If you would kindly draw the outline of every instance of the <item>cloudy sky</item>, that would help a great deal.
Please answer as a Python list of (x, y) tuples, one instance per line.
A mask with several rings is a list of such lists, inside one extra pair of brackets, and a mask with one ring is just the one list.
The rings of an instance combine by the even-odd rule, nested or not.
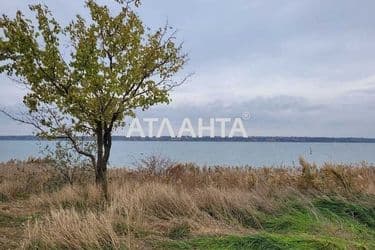
[[(375, 17), (373, 13), (375, 2), (371, 0), (356, 1), (338, 0), (325, 1), (313, 0), (241, 0), (225, 1), (203, 0), (177, 1), (173, 0), (144, 0), (139, 12), (148, 26), (154, 29), (167, 21), (178, 30), (178, 37), (184, 41), (185, 49), (189, 54), (190, 61), (185, 69), (185, 73), (195, 72), (194, 76), (185, 84), (172, 92), (173, 102), (169, 107), (161, 106), (152, 109), (142, 116), (166, 117), (177, 123), (185, 117), (197, 118), (224, 117), (241, 117), (242, 112), (249, 112), (252, 118), (245, 123), (249, 135), (279, 136), (334, 136), (375, 137)], [(77, 13), (86, 16), (82, 1), (45, 0), (41, 1), (47, 4), (58, 19), (65, 23)], [(18, 106), (24, 92), (5, 77), (0, 77), (0, 105), (10, 108)], [(0, 116), (0, 134), (31, 134), (31, 128), (25, 127)], [(14, 0), (1, 2), (1, 12), (12, 16), (18, 8), (27, 12), (27, 4), (37, 1)]]

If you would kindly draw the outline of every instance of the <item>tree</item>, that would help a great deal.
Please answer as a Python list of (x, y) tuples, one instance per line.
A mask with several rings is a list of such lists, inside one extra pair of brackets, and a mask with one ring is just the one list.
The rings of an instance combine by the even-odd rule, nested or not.
[[(64, 28), (55, 19), (46, 5), (29, 5), (30, 10), (35, 14), (35, 20), (27, 19), (22, 12), (18, 10), (14, 19), (4, 15), (0, 19), (1, 38), (0, 43), (0, 72), (5, 73), (12, 79), (28, 87), (28, 92), (23, 99), (28, 111), (17, 115), (4, 111), (9, 116), (18, 121), (32, 125), (38, 130), (37, 135), (51, 139), (59, 137), (66, 137), (78, 153), (90, 159), (91, 164), (95, 170), (96, 181), (103, 189), (106, 198), (108, 198), (107, 183), (107, 166), (111, 150), (113, 131), (125, 125), (124, 120), (126, 116), (134, 116), (136, 109), (146, 110), (152, 105), (170, 102), (169, 92), (174, 87), (182, 83), (186, 78), (177, 81), (175, 76), (183, 67), (187, 60), (187, 55), (182, 52), (182, 44), (177, 44), (174, 30), (168, 25), (153, 31), (145, 26), (134, 10), (140, 6), (140, 0), (115, 0), (121, 9), (115, 14), (111, 13), (108, 7), (100, 5), (94, 0), (86, 0), (85, 5), (92, 19), (88, 21), (79, 15)], [(80, 142), (81, 136), (92, 136), (95, 140), (95, 153), (88, 151)]]

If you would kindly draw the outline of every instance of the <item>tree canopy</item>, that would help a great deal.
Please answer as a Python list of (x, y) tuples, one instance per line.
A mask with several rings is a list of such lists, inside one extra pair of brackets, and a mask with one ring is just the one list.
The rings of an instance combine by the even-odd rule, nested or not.
[[(123, 126), (125, 117), (134, 115), (137, 108), (144, 110), (155, 104), (170, 102), (169, 91), (185, 80), (175, 80), (175, 76), (183, 67), (187, 60), (187, 56), (182, 50), (182, 44), (177, 44), (174, 30), (168, 24), (154, 31), (144, 25), (140, 17), (134, 10), (140, 6), (140, 1), (134, 0), (125, 1), (115, 0), (120, 9), (113, 15), (108, 6), (100, 5), (94, 0), (87, 0), (84, 5), (88, 10), (91, 18), (87, 20), (79, 15), (64, 28), (60, 25), (46, 5), (29, 5), (30, 10), (36, 15), (34, 20), (29, 19), (19, 10), (13, 18), (3, 15), (0, 19), (1, 38), (0, 43), (0, 72), (9, 75), (13, 80), (26, 86), (28, 91), (23, 100), (28, 110), (22, 117), (10, 115), (15, 119), (32, 125), (38, 129), (38, 135), (53, 138), (61, 136), (67, 137), (71, 141), (78, 152), (90, 158), (97, 171), (100, 171), (100, 165), (106, 165), (110, 154), (112, 131)], [(95, 136), (97, 145), (96, 155), (81, 148), (77, 140), (79, 134)]]

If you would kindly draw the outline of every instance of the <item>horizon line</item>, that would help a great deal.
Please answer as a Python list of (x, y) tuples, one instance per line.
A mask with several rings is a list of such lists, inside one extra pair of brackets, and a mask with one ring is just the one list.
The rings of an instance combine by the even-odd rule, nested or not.
[[(136, 136), (128, 137), (120, 135), (112, 135), (113, 140), (122, 141), (187, 141), (220, 142), (230, 141), (235, 142), (302, 142), (322, 142), (363, 143), (375, 143), (375, 138), (367, 137), (340, 137), (318, 136), (257, 136), (239, 137), (241, 136), (233, 137), (224, 137), (218, 136), (212, 137), (208, 136), (198, 137), (187, 136), (177, 137), (166, 136), (156, 137), (147, 137)], [(7, 140), (21, 140), (26, 141), (35, 140), (48, 141), (48, 139), (43, 138), (33, 135), (0, 135), (0, 140), (4, 141)], [(51, 140), (64, 140), (67, 138), (62, 136)], [(81, 138), (88, 139), (93, 139), (89, 136), (84, 136)]]

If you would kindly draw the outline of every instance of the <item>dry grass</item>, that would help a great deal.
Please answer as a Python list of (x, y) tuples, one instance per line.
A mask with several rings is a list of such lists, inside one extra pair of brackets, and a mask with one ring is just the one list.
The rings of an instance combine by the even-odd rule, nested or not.
[[(58, 176), (42, 162), (11, 162), (0, 166), (0, 195), (10, 203), (22, 197), (22, 203), (45, 214), (37, 219), (30, 220), (25, 227), (25, 239), (22, 247), (82, 249), (116, 249), (127, 247), (132, 249), (150, 247), (149, 243), (168, 238), (177, 239), (201, 235), (247, 235), (267, 229), (270, 222), (265, 218), (269, 216), (280, 216), (279, 212), (290, 208), (290, 202), (297, 200), (299, 205), (311, 211), (313, 218), (319, 218), (313, 203), (316, 197), (339, 197), (344, 200), (357, 200), (361, 203), (368, 203), (374, 207), (375, 183), (375, 166), (361, 164), (352, 166), (326, 164), (319, 167), (300, 159), (301, 168), (227, 168), (221, 167), (201, 168), (191, 164), (173, 164), (162, 167), (146, 166), (132, 171), (124, 169), (111, 169), (109, 173), (111, 200), (109, 204), (103, 203), (99, 190), (93, 185), (80, 183), (72, 185), (62, 183)], [(326, 226), (331, 230), (326, 233), (336, 237), (339, 231), (335, 225)], [(345, 231), (339, 234), (354, 235)], [(373, 197), (368, 199), (360, 199), (364, 196)]]
[(60, 209), (58, 210), (52, 210), (49, 215), (44, 219), (42, 223), (37, 222), (28, 227), (29, 240), (34, 242), (34, 247), (50, 249), (62, 248), (69, 249), (99, 249), (106, 247), (119, 248), (119, 240), (112, 227), (111, 222), (105, 215), (98, 215), (92, 212), (86, 212), (84, 215), (75, 211), (74, 209)]
[(352, 192), (357, 193), (375, 194), (374, 184), (375, 174), (374, 166), (363, 163), (356, 165), (338, 165), (326, 163), (319, 167), (314, 164), (311, 164), (300, 158), (300, 168), (270, 168), (264, 167), (260, 168), (244, 167), (200, 167), (193, 164), (176, 164), (164, 169), (155, 171), (154, 172), (149, 169), (142, 169), (133, 171), (129, 171), (125, 169), (112, 169), (109, 175), (112, 183), (127, 183), (131, 182), (142, 183), (146, 183), (155, 182), (174, 185), (188, 189), (193, 189), (205, 187), (216, 187), (222, 189), (227, 189), (234, 188), (247, 191), (261, 189), (265, 187), (271, 192), (288, 188), (294, 188), (298, 190), (306, 190), (344, 195)]
[[(0, 163), (0, 200), (5, 199), (7, 200), (20, 198), (29, 196), (31, 194), (38, 194), (44, 192), (50, 192), (58, 190), (68, 183), (61, 174), (52, 167), (51, 167), (47, 161), (40, 159), (31, 158), (26, 161), (20, 161), (14, 160), (4, 163)], [(84, 171), (83, 171), (77, 181), (77, 183), (88, 183), (93, 180), (93, 176)]]
[(31, 193), (37, 193), (47, 189), (49, 185), (53, 182), (53, 174), (45, 163), (40, 161), (31, 160), (27, 162), (12, 161), (5, 163), (0, 163), (0, 195), (3, 199), (8, 198), (14, 198)]

